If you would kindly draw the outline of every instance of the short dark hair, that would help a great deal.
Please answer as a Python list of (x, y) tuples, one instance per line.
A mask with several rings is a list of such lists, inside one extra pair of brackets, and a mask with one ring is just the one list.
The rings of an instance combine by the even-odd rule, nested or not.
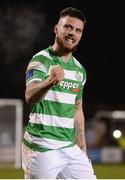
[(66, 8), (62, 10), (61, 10), (60, 14), (60, 18), (63, 17), (68, 16), (77, 18), (83, 21), (84, 25), (86, 23), (86, 19), (83, 13), (83, 12), (76, 8), (72, 7), (68, 7)]

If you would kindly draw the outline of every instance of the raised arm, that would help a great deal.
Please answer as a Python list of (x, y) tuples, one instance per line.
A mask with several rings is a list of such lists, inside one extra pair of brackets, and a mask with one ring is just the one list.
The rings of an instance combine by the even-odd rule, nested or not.
[(48, 90), (54, 85), (59, 83), (58, 82), (62, 80), (64, 76), (64, 72), (61, 66), (59, 65), (57, 65), (55, 66), (51, 69), (50, 74), (47, 79), (41, 81), (37, 81), (35, 80), (31, 82), (26, 85), (25, 96), (26, 102), (30, 104), (33, 104), (39, 101), (42, 97), (47, 91)]

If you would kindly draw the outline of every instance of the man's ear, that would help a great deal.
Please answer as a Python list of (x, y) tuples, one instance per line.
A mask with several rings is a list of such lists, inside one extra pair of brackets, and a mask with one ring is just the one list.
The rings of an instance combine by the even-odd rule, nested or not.
[(56, 24), (54, 27), (54, 31), (56, 35), (58, 29), (58, 25)]

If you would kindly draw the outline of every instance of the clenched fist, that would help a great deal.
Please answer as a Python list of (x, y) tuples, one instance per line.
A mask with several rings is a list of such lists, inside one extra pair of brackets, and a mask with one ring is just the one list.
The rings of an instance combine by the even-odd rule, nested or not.
[(50, 77), (53, 83), (54, 84), (58, 84), (64, 77), (64, 71), (62, 67), (60, 67), (62, 66), (58, 64), (58, 65), (53, 66), (50, 72)]

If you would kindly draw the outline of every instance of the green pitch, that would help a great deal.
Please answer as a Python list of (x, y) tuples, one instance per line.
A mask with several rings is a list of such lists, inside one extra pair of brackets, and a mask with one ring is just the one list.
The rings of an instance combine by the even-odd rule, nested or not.
[[(125, 179), (125, 164), (94, 164), (93, 166), (98, 179)], [(21, 179), (25, 178), (23, 176), (23, 172), (20, 168), (20, 170), (17, 170), (12, 167), (7, 167), (7, 168), (0, 166), (1, 167), (0, 170), (0, 179)]]
[(93, 166), (98, 179), (125, 179), (125, 164), (96, 164)]

